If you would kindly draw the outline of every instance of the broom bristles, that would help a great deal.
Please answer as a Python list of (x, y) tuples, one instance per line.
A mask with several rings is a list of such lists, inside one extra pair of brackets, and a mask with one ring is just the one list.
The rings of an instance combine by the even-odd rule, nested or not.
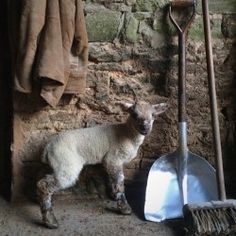
[(228, 200), (224, 201), (214, 201), (205, 203), (197, 204), (188, 204), (184, 206), (183, 211), (186, 227), (187, 232), (191, 235), (229, 235), (232, 233), (236, 233), (236, 200)]

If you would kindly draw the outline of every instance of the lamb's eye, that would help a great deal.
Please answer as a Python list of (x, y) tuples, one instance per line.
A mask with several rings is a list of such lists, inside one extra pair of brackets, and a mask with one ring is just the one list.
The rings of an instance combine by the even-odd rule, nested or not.
[(145, 123), (145, 120), (141, 118), (140, 118), (138, 119), (137, 120), (140, 125), (141, 125)]
[(138, 114), (135, 112), (134, 111), (131, 115), (133, 119), (134, 118), (136, 120), (138, 120)]
[(156, 114), (154, 113), (153, 112), (152, 117), (155, 121), (156, 117)]

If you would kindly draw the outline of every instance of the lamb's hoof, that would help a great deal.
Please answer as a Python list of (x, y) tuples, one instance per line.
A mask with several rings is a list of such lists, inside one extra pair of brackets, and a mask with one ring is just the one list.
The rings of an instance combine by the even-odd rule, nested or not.
[(125, 205), (119, 205), (118, 208), (121, 214), (126, 215), (130, 215), (132, 213), (132, 209), (131, 208), (128, 204), (123, 204)]
[(54, 211), (47, 211), (43, 217), (43, 223), (47, 228), (51, 229), (55, 229), (59, 227), (59, 225), (55, 216), (53, 212)]

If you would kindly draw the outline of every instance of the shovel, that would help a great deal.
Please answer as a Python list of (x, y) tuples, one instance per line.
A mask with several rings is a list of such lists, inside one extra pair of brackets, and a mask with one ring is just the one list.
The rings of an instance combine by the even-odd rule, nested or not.
[[(144, 209), (144, 215), (147, 220), (158, 222), (168, 219), (183, 218), (183, 213), (182, 209), (185, 204), (206, 202), (219, 199), (218, 198), (216, 175), (215, 169), (203, 158), (189, 151), (187, 145), (187, 133), (186, 110), (185, 104), (186, 100), (186, 47), (185, 47), (187, 31), (195, 15), (195, 1), (191, 0), (178, 0), (170, 2), (169, 11), (169, 16), (171, 21), (174, 25), (178, 32), (179, 57), (178, 72), (178, 120), (179, 146), (175, 152), (162, 156), (153, 163), (148, 176)], [(192, 10), (192, 14), (189, 20), (182, 27), (177, 23), (172, 14), (172, 8), (188, 8), (189, 6)]]

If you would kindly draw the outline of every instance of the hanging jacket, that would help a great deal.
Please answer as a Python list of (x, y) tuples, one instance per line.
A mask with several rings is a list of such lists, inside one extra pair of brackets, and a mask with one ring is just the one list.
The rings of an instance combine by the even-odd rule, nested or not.
[(40, 95), (46, 102), (52, 106), (56, 106), (60, 99), (63, 93), (78, 93), (84, 90), (86, 85), (85, 81), (87, 72), (88, 54), (88, 42), (85, 21), (83, 11), (83, 4), (81, 0), (9, 0), (9, 20), (10, 38), (12, 47), (13, 61), (14, 82), (16, 90), (23, 93), (32, 93), (34, 87), (40, 86)]

